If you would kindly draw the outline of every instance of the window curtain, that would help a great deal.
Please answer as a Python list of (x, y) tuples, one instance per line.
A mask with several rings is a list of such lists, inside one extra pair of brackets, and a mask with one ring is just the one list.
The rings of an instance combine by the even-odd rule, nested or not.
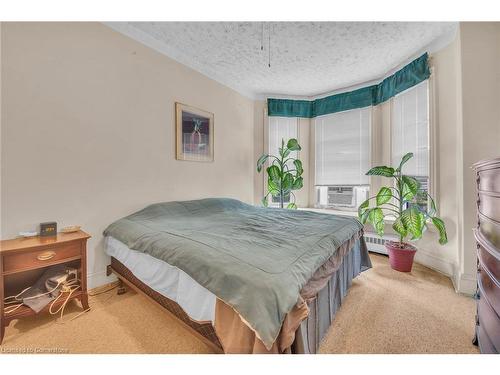
[(429, 78), (430, 72), (428, 61), (428, 54), (425, 53), (392, 75), (384, 79), (381, 83), (351, 91), (330, 96), (310, 101), (306, 100), (279, 99), (269, 98), (267, 102), (268, 106), (268, 116), (295, 117), (313, 118), (319, 116), (358, 108), (362, 108), (373, 105), (377, 105)]

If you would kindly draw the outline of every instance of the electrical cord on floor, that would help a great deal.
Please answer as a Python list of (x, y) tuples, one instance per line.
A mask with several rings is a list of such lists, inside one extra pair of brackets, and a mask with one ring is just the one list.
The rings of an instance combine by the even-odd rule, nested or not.
[(112, 286), (109, 288), (102, 291), (92, 293), (88, 293), (88, 296), (91, 297), (96, 296), (107, 293), (108, 292), (117, 288), (119, 285), (117, 283), (113, 286)]
[[(62, 293), (54, 300), (49, 308), (49, 312), (53, 315), (57, 314), (60, 310), (61, 313), (60, 316), (59, 321), (55, 320), (57, 324), (64, 324), (69, 322), (77, 318), (91, 310), (90, 307), (79, 313), (75, 316), (65, 321), (63, 319), (64, 310), (71, 297), (74, 292), (80, 288), (80, 283), (75, 287), (69, 286), (68, 290), (65, 292), (69, 293), (66, 299), (62, 305), (56, 311), (52, 312), (52, 307), (56, 302), (58, 298), (62, 295)], [(95, 293), (88, 293), (88, 296), (91, 297), (97, 296), (108, 292), (118, 287), (118, 284), (108, 289)]]
[[(62, 324), (66, 322), (63, 320), (64, 312), (66, 306), (70, 300), (74, 292), (81, 288), (80, 279), (74, 279), (63, 283), (61, 291), (59, 294), (51, 303), (49, 307), (49, 313), (54, 316), (60, 312), (59, 322), (56, 319), (56, 323)], [(63, 294), (67, 294), (66, 298), (59, 308), (53, 311), (54, 306), (57, 304)], [(81, 312), (77, 315), (68, 320), (68, 322), (84, 314), (90, 310), (90, 307)]]
[[(56, 286), (47, 292), (38, 294), (39, 295), (24, 298), (23, 300), (33, 299), (50, 294), (55, 291), (61, 286), (60, 294), (49, 304), (49, 313), (52, 315), (56, 315), (60, 313), (59, 320), (55, 323), (63, 324), (71, 321), (90, 311), (90, 307), (81, 312), (75, 316), (65, 321), (63, 319), (65, 309), (72, 296), (77, 290), (81, 288), (80, 279), (75, 279), (67, 281), (58, 282)], [(32, 287), (26, 288), (16, 295), (10, 296), (4, 298), (4, 314), (7, 315), (12, 313), (21, 307), (24, 303), (19, 303), (19, 297)], [(107, 293), (118, 287), (118, 284), (102, 291), (92, 293), (88, 293), (88, 297), (92, 297)], [(66, 295), (63, 303), (58, 308), (54, 310), (54, 306), (60, 301), (62, 300), (63, 295)]]

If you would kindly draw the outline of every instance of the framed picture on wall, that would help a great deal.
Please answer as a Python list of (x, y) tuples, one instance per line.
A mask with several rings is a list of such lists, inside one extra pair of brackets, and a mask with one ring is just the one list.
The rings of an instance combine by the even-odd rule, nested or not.
[(175, 103), (176, 111), (176, 159), (181, 160), (209, 162), (214, 161), (214, 114), (186, 105), (179, 103)]

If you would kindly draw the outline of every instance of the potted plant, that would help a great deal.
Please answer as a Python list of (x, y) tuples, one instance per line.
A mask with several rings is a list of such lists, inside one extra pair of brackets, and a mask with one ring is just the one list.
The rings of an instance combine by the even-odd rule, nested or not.
[[(377, 195), (368, 199), (360, 205), (358, 212), (360, 221), (364, 224), (368, 222), (373, 226), (378, 235), (384, 235), (385, 223), (384, 218), (389, 215), (395, 220), (392, 227), (399, 236), (399, 241), (386, 241), (385, 246), (389, 255), (390, 264), (393, 269), (403, 272), (410, 272), (412, 267), (414, 255), (417, 250), (415, 246), (405, 242), (406, 238), (411, 236), (412, 241), (420, 239), (429, 224), (435, 225), (439, 233), (439, 244), (444, 245), (447, 241), (447, 234), (443, 220), (436, 216), (436, 204), (432, 197), (422, 189), (419, 182), (413, 177), (402, 174), (402, 169), (405, 163), (413, 157), (413, 153), (407, 153), (402, 159), (398, 167), (378, 166), (369, 170), (365, 175), (381, 176), (389, 178), (395, 183), (390, 186), (381, 188)], [(429, 200), (429, 209), (426, 205), (418, 204), (419, 199)], [(374, 201), (375, 205), (370, 208), (370, 201)]]
[(257, 171), (260, 173), (265, 163), (268, 159), (272, 160), (271, 164), (266, 170), (268, 177), (267, 192), (262, 200), (263, 206), (268, 207), (268, 195), (279, 199), (280, 208), (284, 208), (285, 198), (290, 197), (290, 201), (286, 207), (290, 209), (296, 209), (295, 196), (292, 190), (297, 190), (303, 187), (303, 179), (302, 175), (303, 171), (302, 162), (299, 160), (289, 156), (292, 151), (298, 151), (302, 150), (297, 140), (293, 138), (288, 140), (285, 147), (285, 142), (282, 138), (282, 144), (279, 150), (279, 156), (264, 154), (257, 160)]

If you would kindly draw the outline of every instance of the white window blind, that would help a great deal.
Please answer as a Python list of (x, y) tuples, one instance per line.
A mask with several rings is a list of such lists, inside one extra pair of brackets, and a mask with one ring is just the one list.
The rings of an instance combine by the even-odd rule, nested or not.
[(394, 97), (393, 101), (391, 123), (392, 165), (397, 166), (404, 154), (411, 152), (415, 155), (410, 161), (406, 163), (403, 169), (404, 174), (419, 177), (429, 177), (429, 105), (428, 82), (427, 80), (413, 87)]
[[(280, 117), (271, 116), (269, 119), (269, 127), (268, 148), (269, 154), (279, 156), (279, 149), (282, 144), (282, 140), (283, 138), (286, 146), (288, 139), (294, 138), (298, 139), (298, 118)], [(290, 156), (295, 158), (298, 154), (296, 152), (292, 152)]]
[(364, 174), (370, 169), (371, 157), (371, 107), (336, 113), (315, 118), (315, 185), (364, 185), (369, 183), (369, 178)]

